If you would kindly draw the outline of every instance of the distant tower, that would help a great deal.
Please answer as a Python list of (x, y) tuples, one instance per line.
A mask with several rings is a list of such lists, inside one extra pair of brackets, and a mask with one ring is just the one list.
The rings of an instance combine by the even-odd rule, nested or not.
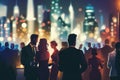
[(38, 5), (37, 8), (37, 12), (38, 16), (37, 14), (38, 19), (38, 23), (41, 24), (43, 20), (43, 16), (44, 10), (42, 5)]
[(74, 10), (72, 4), (70, 4), (69, 8), (70, 16), (69, 14), (71, 26), (71, 31), (75, 28), (73, 27), (74, 21)]
[(43, 33), (41, 32), (42, 30), (42, 25), (41, 27), (43, 20), (43, 16), (44, 10), (42, 5), (38, 5), (37, 8), (37, 18), (39, 27), (38, 32), (39, 30), (39, 34)]
[(28, 28), (28, 37), (30, 37), (30, 35), (34, 33), (34, 27), (35, 29), (34, 22), (35, 19), (34, 14), (34, 5), (33, 0), (26, 0), (28, 1), (27, 4), (27, 16)]
[(1, 9), (0, 16), (0, 41), (3, 41), (4, 40), (5, 32), (5, 28), (3, 27), (8, 27), (4, 24), (6, 24), (6, 20), (7, 12), (7, 6), (2, 4), (0, 4), (0, 11)]
[(88, 41), (94, 43), (98, 42), (96, 41), (100, 42), (101, 41), (100, 34), (98, 33), (100, 33), (99, 29), (98, 24), (95, 17), (95, 12), (94, 7), (90, 4), (86, 6), (85, 11), (85, 16), (83, 24), (83, 31), (86, 36), (87, 39), (86, 40), (87, 43)]
[(16, 5), (14, 7), (13, 16), (16, 17), (14, 18), (19, 17), (19, 12), (20, 14), (19, 9), (19, 8), (17, 4), (17, 0), (16, 1)]
[[(61, 13), (60, 12), (59, 0), (52, 0), (51, 5), (51, 40), (54, 40), (59, 39), (58, 25), (57, 23), (58, 19), (58, 17), (59, 17)], [(56, 34), (55, 35), (55, 33), (56, 33)]]
[(17, 4), (17, 0), (16, 1), (16, 3), (13, 10), (13, 15), (15, 19), (12, 24), (13, 24), (12, 29), (12, 40), (15, 41), (16, 41), (17, 35), (17, 23), (19, 15), (20, 11), (19, 13), (19, 8)]
[(96, 26), (97, 28), (98, 26), (98, 25), (95, 18), (95, 14), (94, 7), (92, 5), (88, 5), (87, 7), (86, 5), (85, 12), (85, 17), (83, 25), (83, 30), (85, 34), (89, 35), (90, 34), (94, 34)]

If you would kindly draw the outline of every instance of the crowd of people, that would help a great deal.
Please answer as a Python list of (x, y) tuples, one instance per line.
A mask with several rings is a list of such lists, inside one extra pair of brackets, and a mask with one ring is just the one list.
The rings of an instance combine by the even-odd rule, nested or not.
[[(87, 49), (84, 47), (83, 49), (83, 44), (80, 44), (79, 49), (76, 48), (76, 39), (77, 35), (75, 34), (70, 34), (68, 37), (68, 42), (62, 42), (62, 47), (59, 51), (57, 48), (58, 45), (56, 41), (54, 41), (54, 40), (50, 42), (50, 46), (53, 50), (53, 52), (51, 56), (48, 48), (49, 45), (47, 39), (44, 38), (38, 39), (38, 35), (36, 34), (32, 34), (30, 38), (30, 41), (26, 46), (24, 42), (21, 42), (20, 45), (21, 50), (18, 50), (18, 45), (14, 46), (16, 45), (13, 43), (9, 44), (8, 42), (5, 42), (5, 46), (3, 47), (2, 47), (0, 42), (0, 79), (7, 80), (16, 80), (17, 73), (16, 68), (16, 67), (18, 64), (22, 64), (24, 67), (24, 74), (25, 80), (120, 80), (120, 42), (111, 42), (111, 46), (110, 43), (110, 42), (107, 38), (104, 43), (105, 43), (103, 47), (102, 46), (101, 48), (99, 43), (97, 48), (95, 45), (93, 47), (89, 41), (88, 44), (88, 49)], [(50, 57), (52, 59), (52, 63), (49, 64)], [(48, 67), (48, 66), (52, 66), (50, 70)], [(38, 46), (36, 45), (38, 42)], [(59, 78), (59, 76), (61, 77), (63, 78)]]

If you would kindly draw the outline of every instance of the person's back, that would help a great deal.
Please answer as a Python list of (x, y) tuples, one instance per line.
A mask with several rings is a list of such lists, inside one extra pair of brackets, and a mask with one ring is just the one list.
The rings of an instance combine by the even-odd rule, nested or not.
[(69, 48), (67, 48), (63, 50), (60, 51), (59, 56), (59, 70), (64, 73), (63, 74), (62, 80), (82, 80), (81, 73), (85, 71), (87, 67), (87, 63), (85, 59), (84, 55), (82, 51), (75, 48), (75, 42), (76, 38), (75, 34), (70, 34), (68, 40), (69, 44)]
[(66, 49), (62, 51), (61, 51), (59, 55), (61, 60), (63, 61), (62, 65), (63, 69), (61, 69), (65, 72), (69, 72), (67, 73), (72, 72), (73, 75), (75, 71), (75, 74), (79, 69), (80, 71), (80, 69), (79, 65), (82, 64), (83, 61), (81, 61), (83, 57), (84, 56), (82, 51), (80, 50), (75, 49), (77, 48), (70, 47)]

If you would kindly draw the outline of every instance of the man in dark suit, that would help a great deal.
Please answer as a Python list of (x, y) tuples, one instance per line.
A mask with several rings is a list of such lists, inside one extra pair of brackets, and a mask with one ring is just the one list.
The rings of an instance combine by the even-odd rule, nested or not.
[(117, 42), (115, 46), (116, 50), (115, 65), (117, 73), (117, 80), (120, 80), (120, 42)]
[(21, 62), (24, 66), (24, 75), (26, 79), (27, 80), (36, 80), (37, 78), (35, 66), (35, 57), (36, 51), (35, 50), (36, 44), (38, 40), (38, 35), (36, 34), (32, 34), (30, 38), (31, 42), (26, 46), (22, 48), (21, 55)]
[(76, 42), (76, 36), (78, 35), (74, 34), (70, 34), (68, 38), (69, 47), (65, 49), (60, 51), (59, 56), (59, 70), (64, 73), (63, 74), (62, 80), (82, 80), (81, 74), (87, 69), (87, 63), (85, 59), (84, 55), (82, 51), (75, 48)]

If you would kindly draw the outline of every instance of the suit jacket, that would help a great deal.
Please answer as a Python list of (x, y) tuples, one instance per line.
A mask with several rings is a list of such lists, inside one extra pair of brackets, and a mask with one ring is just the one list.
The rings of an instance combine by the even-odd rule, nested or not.
[(59, 56), (59, 70), (63, 72), (63, 79), (61, 80), (82, 80), (81, 75), (81, 73), (85, 71), (87, 68), (87, 63), (85, 59), (84, 55), (82, 51), (77, 49), (73, 47), (70, 47), (64, 50), (60, 51)]
[(21, 55), (21, 62), (24, 66), (24, 75), (26, 76), (32, 74), (34, 72), (32, 66), (31, 67), (31, 62), (35, 61), (34, 60), (35, 54), (33, 50), (32, 49), (31, 45), (29, 43), (28, 45), (22, 48)]

